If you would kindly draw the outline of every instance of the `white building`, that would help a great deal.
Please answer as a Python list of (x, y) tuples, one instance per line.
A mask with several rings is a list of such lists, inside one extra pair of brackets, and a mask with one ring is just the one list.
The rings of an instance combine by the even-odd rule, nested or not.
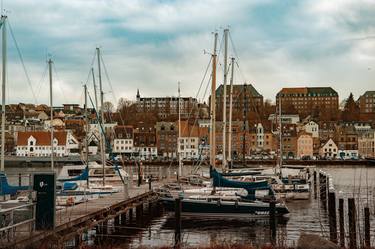
[(143, 160), (153, 159), (157, 157), (158, 155), (157, 151), (157, 147), (155, 146), (151, 147), (134, 147), (133, 152), (134, 154), (138, 155), (139, 158)]
[(338, 155), (338, 148), (334, 141), (331, 139), (329, 139), (320, 149), (319, 155), (322, 157), (327, 158), (336, 158)]
[(257, 144), (257, 148), (262, 149), (263, 149), (264, 143), (264, 129), (262, 124), (260, 123), (258, 123), (256, 127), (256, 131), (257, 141), (256, 139)]
[[(46, 157), (51, 155), (51, 133), (46, 131), (28, 131), (24, 132), (17, 132), (16, 154), (17, 156), (40, 157)], [(67, 156), (72, 153), (77, 153), (79, 146), (78, 140), (69, 132), (65, 131), (55, 131), (54, 134), (53, 144), (54, 154), (57, 157)]]
[(312, 121), (310, 121), (304, 125), (304, 129), (307, 133), (311, 133), (313, 138), (318, 138), (319, 136), (319, 126), (316, 122)]
[(192, 137), (181, 137), (178, 141), (178, 152), (182, 159), (195, 159), (199, 157), (199, 137), (194, 137), (196, 136)]
[(133, 127), (131, 126), (117, 126), (114, 128), (115, 132), (115, 136), (113, 142), (113, 151), (114, 153), (125, 154), (129, 156), (133, 153), (134, 146), (133, 131)]
[[(298, 124), (300, 122), (300, 118), (298, 114), (282, 114), (281, 116), (281, 120), (283, 124)], [(278, 122), (279, 117), (278, 116), (274, 114), (270, 114), (268, 120), (274, 122)]]

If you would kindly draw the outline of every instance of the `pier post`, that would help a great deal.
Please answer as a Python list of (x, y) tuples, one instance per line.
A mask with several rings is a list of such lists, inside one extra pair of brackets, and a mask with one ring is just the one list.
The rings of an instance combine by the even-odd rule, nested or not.
[(133, 210), (132, 206), (129, 210), (129, 220), (132, 221), (133, 217)]
[(344, 199), (340, 198), (339, 201), (339, 223), (340, 241), (340, 247), (344, 248), (345, 246), (345, 232), (344, 209)]
[(181, 238), (181, 208), (182, 210), (181, 200), (180, 198), (176, 198), (175, 201), (175, 248), (180, 248)]
[(322, 204), (322, 206), (325, 210), (327, 207), (327, 178), (325, 174), (322, 173), (321, 172), (319, 177), (321, 181), (320, 182), (320, 197)]
[(81, 234), (77, 234), (75, 237), (75, 248), (80, 248), (82, 240), (82, 238)]
[(114, 230), (117, 231), (119, 230), (120, 224), (120, 216), (118, 215), (119, 216), (115, 216), (114, 221)]
[(136, 219), (139, 220), (142, 218), (143, 214), (143, 204), (141, 204), (137, 206), (136, 209)]
[(121, 224), (124, 225), (126, 224), (126, 212), (122, 213), (120, 216)]
[(348, 198), (348, 207), (349, 225), (349, 248), (353, 249), (357, 248), (356, 235), (356, 212), (355, 199), (353, 198)]
[(106, 221), (102, 222), (102, 233), (103, 235), (106, 234), (104, 235), (108, 234), (108, 220), (104, 220)]
[(329, 221), (330, 239), (331, 241), (337, 244), (337, 226), (336, 207), (336, 203), (335, 192), (331, 191), (333, 192), (329, 192), (328, 205), (329, 217)]
[(148, 178), (149, 191), (153, 190), (152, 189), (152, 176), (151, 174)]
[(314, 184), (313, 182), (314, 186), (314, 199), (317, 199), (317, 174), (316, 170), (314, 170), (313, 174), (313, 178), (314, 182), (313, 180)]
[(270, 222), (271, 238), (271, 242), (274, 246), (276, 242), (276, 215), (275, 217), (276, 202), (272, 200), (269, 204), (270, 208), (269, 215)]
[(22, 186), (22, 176), (20, 172), (19, 174), (18, 181), (18, 185), (21, 186)]
[(365, 248), (371, 248), (371, 244), (370, 229), (370, 210), (368, 206), (364, 208), (364, 223), (365, 243)]

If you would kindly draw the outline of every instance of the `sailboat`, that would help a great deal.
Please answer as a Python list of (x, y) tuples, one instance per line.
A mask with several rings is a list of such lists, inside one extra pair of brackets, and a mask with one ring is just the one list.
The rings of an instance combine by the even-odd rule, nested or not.
[(6, 90), (5, 92), (6, 87), (7, 71), (6, 72), (7, 54), (7, 31), (6, 33), (7, 16), (2, 14), (0, 22), (0, 27), (2, 30), (2, 104), (1, 109), (2, 107), (1, 124), (1, 141), (0, 178), (0, 196), (4, 196), (8, 195), (12, 196), (16, 195), (21, 191), (25, 191), (29, 189), (29, 186), (15, 186), (9, 185), (7, 177), (5, 173), (5, 140), (6, 118)]
[[(190, 190), (180, 192), (176, 191), (178, 195), (184, 197), (181, 201), (182, 207), (182, 215), (194, 215), (208, 217), (247, 217), (263, 215), (269, 215), (270, 209), (269, 203), (257, 200), (255, 194), (256, 190), (267, 190), (272, 199), (273, 192), (267, 181), (255, 182), (249, 183), (232, 181), (224, 178), (215, 168), (216, 164), (215, 158), (216, 154), (215, 133), (215, 119), (216, 112), (215, 108), (216, 100), (215, 94), (216, 88), (216, 51), (218, 34), (215, 32), (214, 49), (212, 56), (211, 114), (210, 145), (210, 176), (212, 180), (212, 187), (210, 193), (200, 194), (202, 189), (196, 189), (197, 194), (183, 195)], [(160, 199), (168, 211), (174, 211), (174, 195), (165, 189)], [(277, 203), (275, 210), (276, 215), (282, 215), (289, 212), (284, 203)], [(234, 189), (241, 190), (245, 190), (246, 194), (233, 193)], [(227, 38), (228, 33), (227, 28), (224, 32)], [(223, 160), (223, 169), (225, 166), (225, 160)], [(227, 195), (222, 193), (226, 193), (230, 192), (231, 194)]]

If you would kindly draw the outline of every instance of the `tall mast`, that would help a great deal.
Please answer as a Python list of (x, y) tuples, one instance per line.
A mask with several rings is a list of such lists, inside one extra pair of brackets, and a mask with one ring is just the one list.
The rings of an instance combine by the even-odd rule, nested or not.
[(50, 91), (50, 122), (51, 148), (51, 169), (53, 172), (54, 168), (54, 136), (53, 117), (53, 94), (52, 75), (52, 63), (53, 63), (51, 59), (48, 60), (49, 71), (49, 75)]
[(231, 69), (230, 88), (230, 92), (229, 115), (229, 119), (228, 138), (228, 157), (227, 159), (230, 165), (232, 164), (232, 123), (232, 117), (233, 93), (233, 89), (234, 71), (234, 57), (232, 57), (231, 60)]
[(210, 165), (214, 167), (215, 167), (216, 149), (216, 141), (215, 143), (216, 137), (215, 131), (216, 129), (216, 99), (216, 60), (217, 54), (216, 56), (218, 32), (215, 32), (214, 37), (214, 48), (212, 56), (212, 75), (211, 96), (211, 121), (210, 148)]
[(93, 82), (95, 102), (95, 109), (98, 110), (98, 106), (97, 93), (96, 85), (95, 80), (94, 69), (92, 66), (91, 70)]
[[(88, 112), (87, 103), (87, 86), (85, 83), (84, 87), (85, 97), (85, 107), (84, 105), (85, 118), (86, 128), (85, 139), (86, 161), (86, 167), (87, 173), (89, 170), (89, 141), (88, 137), (89, 129)], [(87, 177), (87, 187), (89, 187), (89, 177)]]
[(224, 29), (224, 44), (225, 42), (224, 49), (224, 77), (223, 88), (224, 86), (223, 93), (223, 140), (223, 156), (222, 165), (223, 169), (225, 169), (227, 165), (226, 158), (226, 123), (226, 111), (227, 111), (226, 107), (227, 85), (227, 61), (228, 39), (228, 35), (229, 29)]
[[(178, 128), (179, 126), (178, 133), (178, 138), (179, 144), (181, 143), (180, 138), (181, 140), (181, 103), (180, 86), (180, 82), (178, 82)], [(179, 161), (178, 178), (179, 180), (182, 174), (182, 161), (180, 148), (178, 148), (179, 153), (178, 157)]]
[(246, 90), (247, 88), (246, 83), (245, 81), (243, 88), (243, 122), (243, 146), (242, 144), (243, 148), (242, 152), (243, 154), (243, 160), (244, 166), (246, 162), (245, 158), (246, 159), (246, 125), (247, 111), (246, 94)]
[(279, 119), (279, 168), (280, 178), (282, 175), (282, 168), (283, 160), (282, 143), (282, 121), (281, 104), (281, 94), (280, 92), (279, 99), (279, 103), (278, 107)]
[(105, 143), (104, 124), (104, 115), (103, 96), (104, 94), (102, 88), (101, 68), (100, 58), (100, 48), (98, 47), (95, 49), (97, 50), (98, 66), (98, 76), (99, 80), (100, 96), (101, 105), (100, 108), (100, 122), (103, 127), (103, 128), (101, 131), (101, 156), (102, 162), (103, 180), (103, 186), (105, 186), (105, 167), (106, 163), (105, 154)]
[(5, 127), (6, 119), (5, 115), (6, 107), (5, 109), (6, 91), (6, 72), (7, 52), (7, 48), (6, 27), (6, 20), (7, 16), (3, 15), (1, 16), (2, 26), (2, 114), (1, 121), (2, 119), (1, 127), (2, 131), (1, 132), (1, 171), (5, 171), (5, 162), (4, 164), (5, 158)]

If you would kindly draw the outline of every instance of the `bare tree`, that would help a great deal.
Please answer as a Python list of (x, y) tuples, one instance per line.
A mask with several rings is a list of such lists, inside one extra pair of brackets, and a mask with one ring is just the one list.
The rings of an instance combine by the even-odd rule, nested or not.
[(109, 101), (107, 101), (103, 103), (103, 111), (106, 113), (112, 113), (114, 110), (114, 105)]

